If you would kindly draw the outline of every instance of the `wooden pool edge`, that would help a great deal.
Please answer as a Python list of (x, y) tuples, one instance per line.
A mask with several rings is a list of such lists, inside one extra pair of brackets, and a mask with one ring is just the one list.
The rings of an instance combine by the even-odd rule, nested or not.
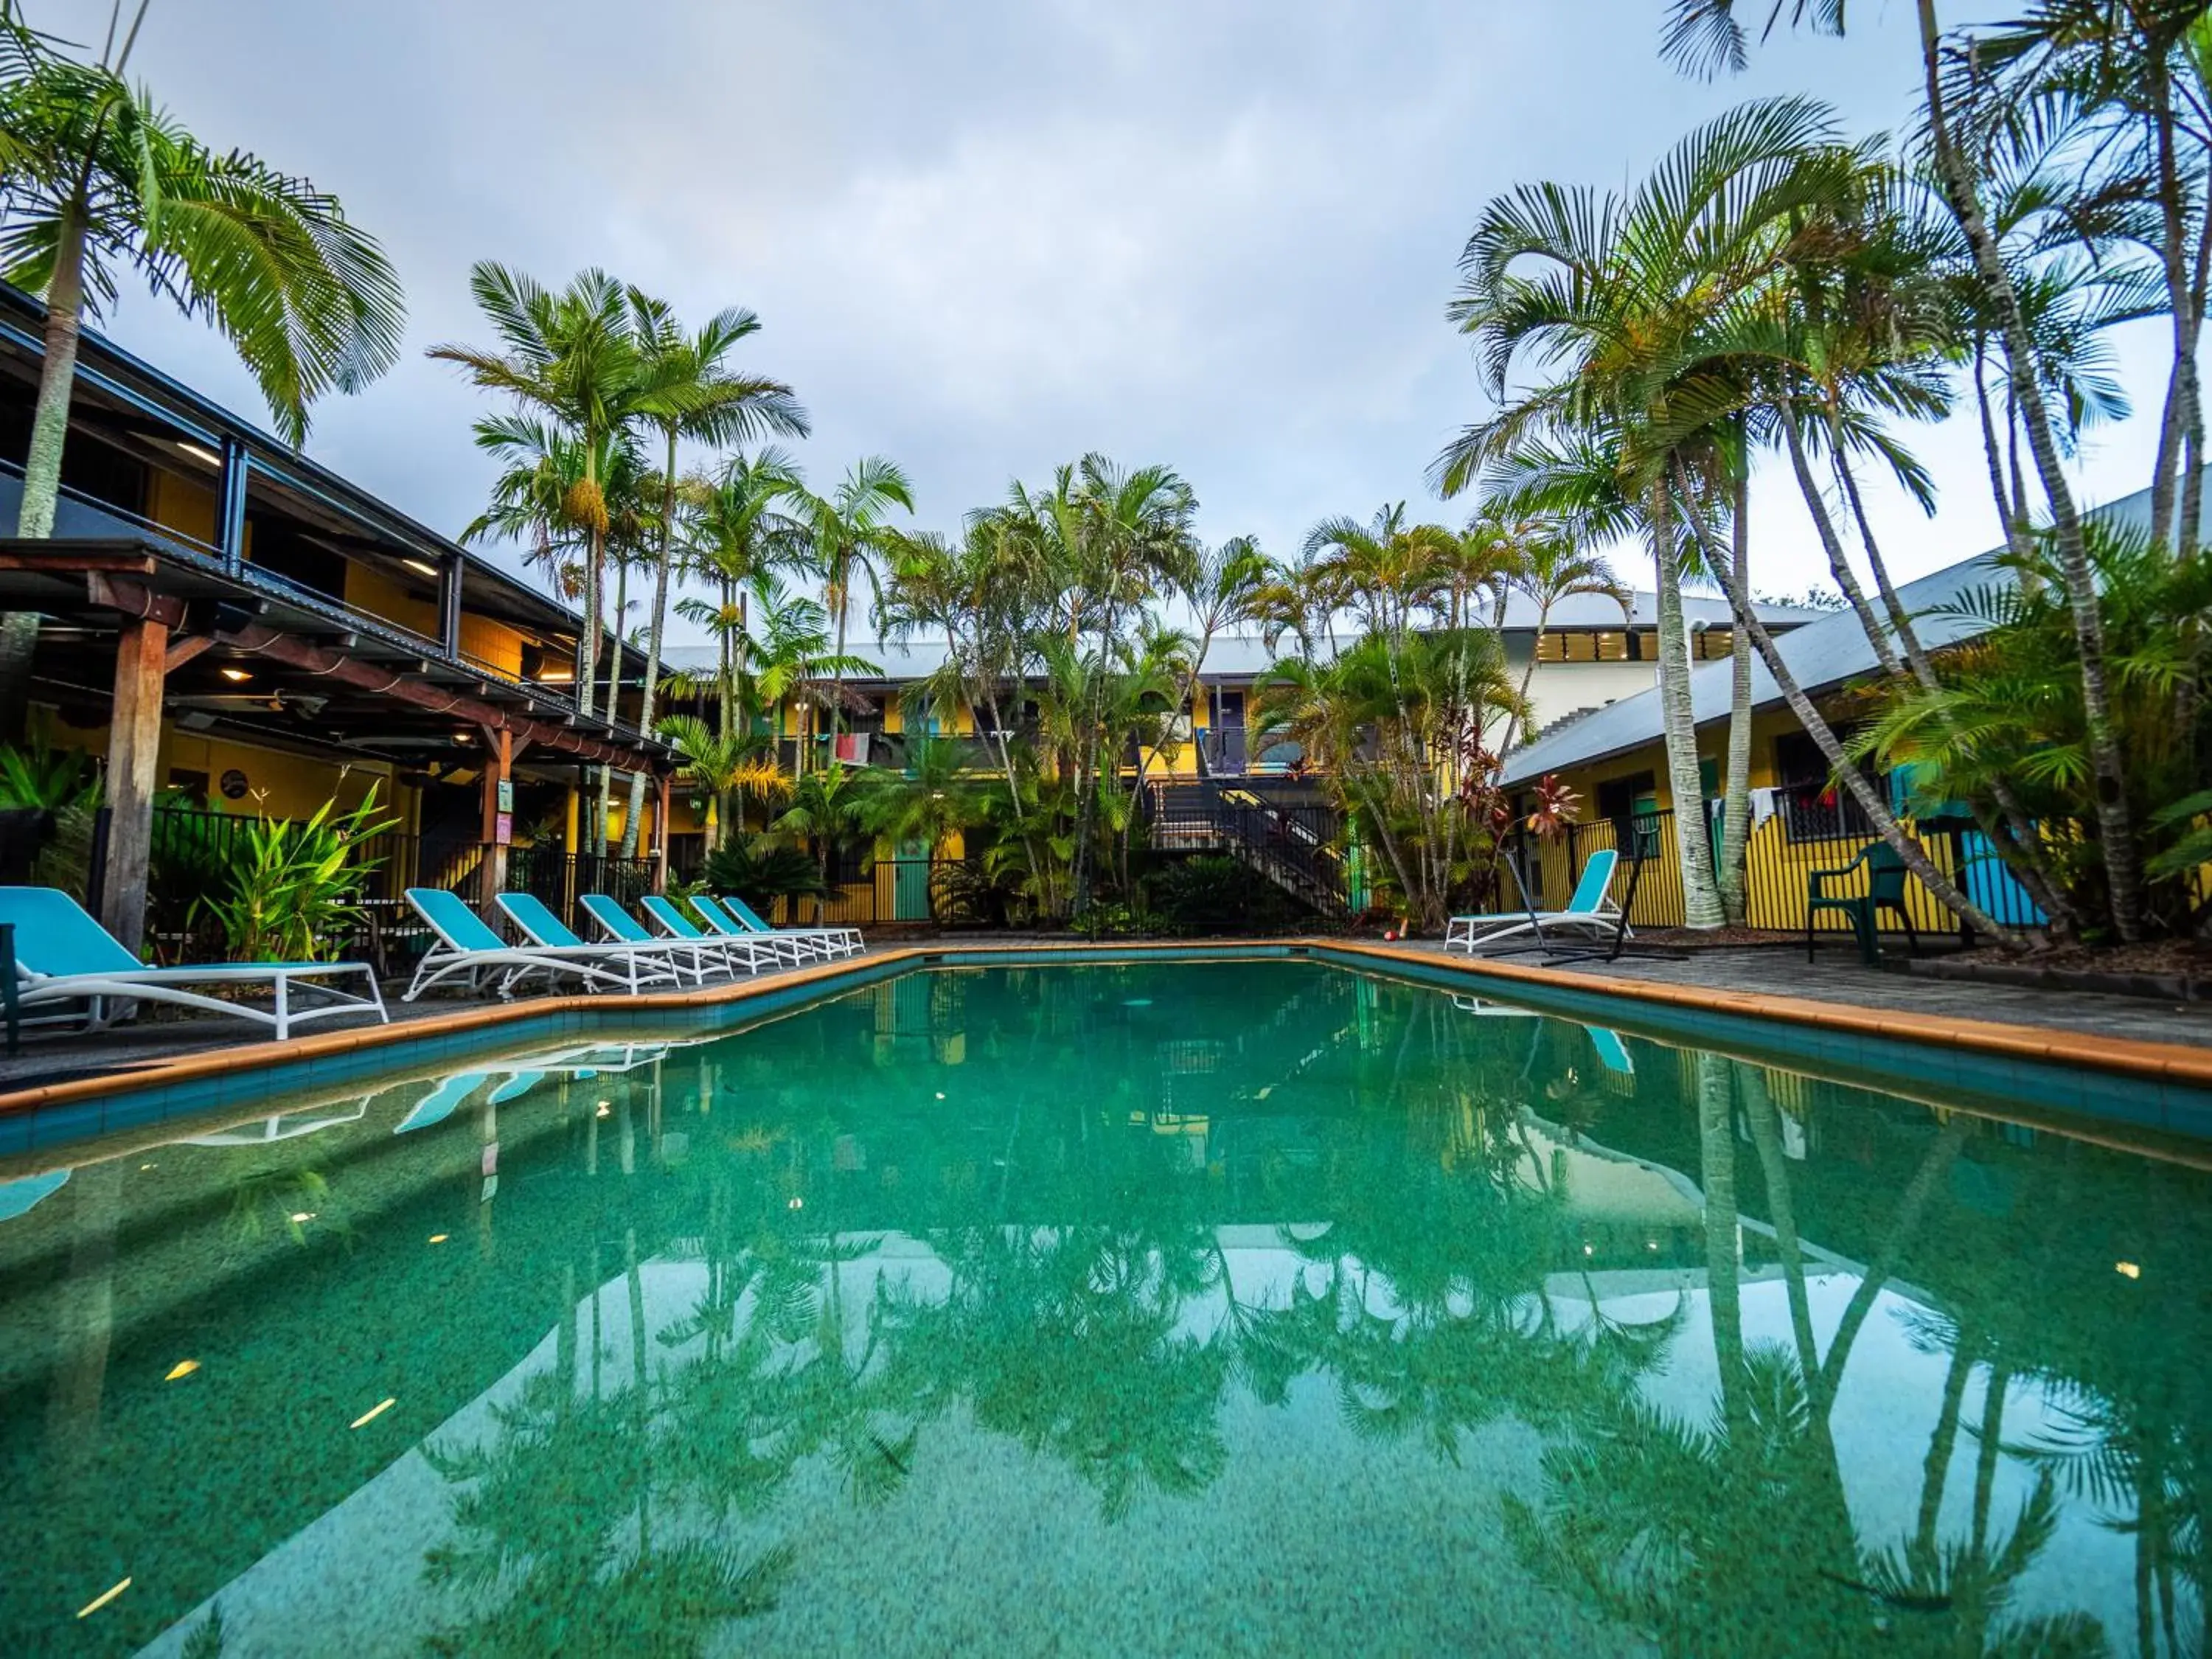
[(0, 1117), (231, 1075), (247, 1087), (253, 1074), (314, 1060), (448, 1038), (567, 1014), (611, 1017), (728, 1006), (812, 985), (827, 993), (855, 974), (970, 957), (1139, 957), (1170, 953), (1189, 959), (1310, 955), (1413, 969), (1505, 986), (1519, 984), (1620, 999), (1658, 1007), (1735, 1014), (1784, 1025), (1958, 1049), (1999, 1059), (2041, 1061), (2155, 1083), (2212, 1090), (2212, 1049), (2037, 1026), (1874, 1009), (1849, 1003), (1601, 976), (1371, 942), (1318, 936), (1220, 940), (932, 942), (892, 946), (853, 957), (690, 992), (643, 994), (619, 998), (583, 995), (546, 996), (469, 1006), (392, 1024), (351, 1027), (273, 1042), (242, 1043), (163, 1058), (92, 1075), (0, 1093)]

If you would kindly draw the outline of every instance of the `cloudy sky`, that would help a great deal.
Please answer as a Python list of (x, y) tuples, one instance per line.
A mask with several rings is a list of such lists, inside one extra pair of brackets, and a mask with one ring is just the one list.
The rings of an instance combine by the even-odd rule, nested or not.
[[(1198, 490), (1209, 539), (1245, 532), (1289, 554), (1314, 520), (1403, 499), (1452, 523), (1465, 509), (1430, 500), (1423, 475), (1442, 442), (1483, 407), (1471, 360), (1443, 318), (1461, 245), (1487, 199), (1524, 179), (1626, 183), (1691, 126), (1742, 97), (1811, 90), (1864, 131), (1902, 122), (1915, 70), (1909, 5), (1889, 0), (1853, 9), (1853, 40), (1777, 43), (1738, 81), (1685, 82), (1656, 59), (1659, 0), (636, 0), (618, 7), (576, 0), (155, 0), (131, 69), (209, 143), (248, 148), (336, 192), (395, 258), (410, 294), (409, 358), (369, 392), (319, 411), (312, 452), (424, 521), (451, 533), (480, 507), (489, 471), (467, 437), (486, 401), (421, 349), (442, 339), (486, 340), (465, 288), (470, 263), (492, 257), (554, 282), (592, 264), (665, 295), (690, 320), (736, 303), (762, 314), (748, 365), (792, 382), (817, 423), (801, 458), (818, 485), (865, 453), (896, 458), (916, 481), (922, 524), (952, 529), (963, 511), (1086, 450), (1178, 467)], [(1916, 574), (1983, 550), (1997, 538), (1971, 428), (1917, 435), (1944, 491), (1936, 522), (1893, 501), (1881, 508), (1896, 563)], [(121, 342), (249, 415), (264, 415), (252, 384), (213, 334), (131, 298), (108, 321)], [(1767, 592), (1801, 591), (1825, 573), (1801, 505), (1773, 466), (1758, 499), (1757, 584)], [(2148, 472), (2148, 416), (2099, 436), (2078, 469), (2093, 500), (2125, 493)], [(107, 5), (28, 0), (35, 23), (96, 40)], [(2156, 341), (2124, 341), (2140, 404), (2155, 408)]]

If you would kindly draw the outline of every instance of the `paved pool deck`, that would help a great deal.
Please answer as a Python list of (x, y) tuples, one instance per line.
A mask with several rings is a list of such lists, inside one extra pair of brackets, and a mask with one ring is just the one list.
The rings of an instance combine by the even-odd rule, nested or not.
[[(1745, 1012), (1759, 1012), (1749, 999), (1788, 999), (1801, 1018), (1808, 1005), (1833, 1011), (1838, 1024), (1866, 1026), (1875, 1018), (1899, 1021), (1899, 1035), (1941, 1042), (1953, 1023), (2069, 1058), (2063, 1037), (2081, 1036), (2085, 1048), (2139, 1044), (2169, 1045), (2168, 1053), (2212, 1050), (2212, 1005), (1932, 979), (1864, 967), (1841, 954), (1809, 965), (1796, 950), (1762, 946), (1698, 950), (1678, 958), (1549, 962), (1534, 951), (1493, 957), (1504, 976), (1625, 981), (1679, 1005), (1705, 991)], [(246, 1074), (269, 1061), (276, 1047), (235, 1021), (198, 1018), (144, 1019), (94, 1036), (28, 1038), (17, 1056), (0, 1056), (0, 1112), (26, 1109), (58, 1097), (186, 1075), (210, 1076), (235, 1066)], [(659, 1006), (741, 998), (799, 981), (835, 981), (854, 965), (907, 957), (1000, 950), (1092, 951), (1123, 949), (1124, 941), (1071, 941), (1064, 936), (966, 936), (882, 945), (841, 963), (769, 973), (702, 993), (640, 1000)], [(519, 1011), (558, 1004), (605, 1006), (609, 999), (518, 998), (514, 1003), (455, 998), (406, 1005), (387, 988), (392, 1028), (348, 1022), (312, 1026), (284, 1048), (352, 1049), (384, 1042), (393, 1029), (434, 1023), (443, 1032), (495, 1029)], [(1166, 948), (1203, 949), (1208, 945), (1352, 945), (1382, 969), (1392, 960), (1464, 963), (1469, 959), (1432, 941), (1316, 940), (1160, 941)], [(1127, 941), (1132, 956), (1157, 946)], [(2209, 1062), (2191, 1056), (2187, 1069), (2202, 1072)], [(1510, 998), (1510, 983), (1498, 983), (1498, 994)]]
[[(1808, 965), (1800, 947), (1756, 946), (1692, 950), (1678, 960), (1624, 957), (1620, 961), (1549, 961), (1534, 952), (1498, 957), (1501, 962), (1600, 979), (1614, 978), (1662, 985), (1794, 999), (1931, 1018), (1996, 1023), (2133, 1041), (2212, 1047), (2212, 1002), (2179, 1004), (2153, 999), (1934, 978), (1862, 965), (1841, 951)], [(1438, 957), (1447, 954), (1437, 940), (1413, 940), (1392, 948)], [(1454, 951), (1449, 959), (1464, 962), (1464, 953)]]

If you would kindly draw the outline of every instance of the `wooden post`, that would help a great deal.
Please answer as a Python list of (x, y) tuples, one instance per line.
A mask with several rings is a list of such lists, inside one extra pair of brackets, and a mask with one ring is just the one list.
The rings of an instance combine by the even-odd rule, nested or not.
[(502, 920), (495, 897), (507, 886), (509, 840), (500, 833), (503, 828), (511, 831), (511, 812), (503, 815), (500, 806), (501, 785), (510, 779), (513, 755), (511, 733), (503, 729), (483, 731), (487, 758), (480, 779), (480, 837), (483, 846), (483, 884), (480, 895), (480, 908), (489, 924), (498, 928)]
[(669, 872), (669, 828), (671, 794), (671, 779), (664, 773), (658, 777), (654, 805), (654, 854), (656, 864), (653, 882), (655, 893), (665, 895), (667, 890)]
[(118, 638), (107, 762), (106, 785), (110, 817), (100, 921), (126, 948), (137, 952), (143, 938), (153, 808), (157, 781), (166, 655), (170, 629), (162, 622), (125, 618)]

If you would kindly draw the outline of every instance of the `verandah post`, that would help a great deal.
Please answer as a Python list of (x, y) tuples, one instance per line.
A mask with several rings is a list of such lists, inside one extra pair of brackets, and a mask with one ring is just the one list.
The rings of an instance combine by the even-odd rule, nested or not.
[(654, 860), (653, 892), (664, 896), (667, 890), (669, 872), (669, 822), (671, 795), (671, 781), (669, 775), (663, 773), (658, 775), (654, 805)]
[(483, 732), (487, 757), (480, 781), (480, 836), (483, 878), (479, 906), (488, 923), (497, 929), (501, 916), (495, 902), (496, 896), (507, 889), (512, 817), (511, 807), (502, 811), (503, 785), (509, 781), (513, 760), (512, 734), (503, 728), (495, 731), (486, 728)]
[(126, 949), (137, 952), (143, 940), (153, 808), (156, 786), (168, 628), (162, 621), (125, 617), (118, 637), (106, 768), (109, 822), (101, 888), (100, 920)]

